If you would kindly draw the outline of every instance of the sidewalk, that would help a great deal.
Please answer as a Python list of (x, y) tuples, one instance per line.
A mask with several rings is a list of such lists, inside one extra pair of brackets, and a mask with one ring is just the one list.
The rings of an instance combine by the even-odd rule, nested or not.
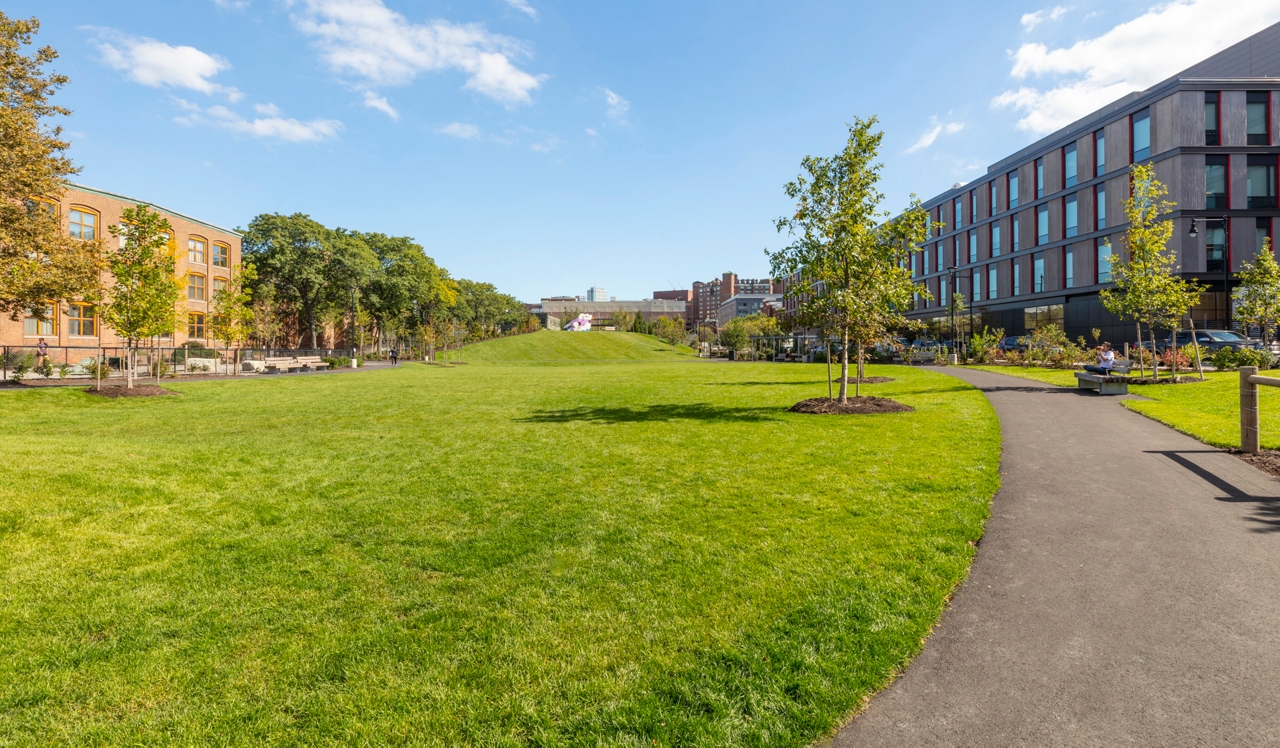
[(960, 590), (922, 652), (900, 678), (827, 745), (834, 746), (975, 746), (1280, 745), (1280, 483), (1237, 459), (1125, 409), (1114, 399), (1000, 375), (951, 367), (942, 371), (981, 388), (997, 410), (1003, 431), (1002, 486), (967, 583)]

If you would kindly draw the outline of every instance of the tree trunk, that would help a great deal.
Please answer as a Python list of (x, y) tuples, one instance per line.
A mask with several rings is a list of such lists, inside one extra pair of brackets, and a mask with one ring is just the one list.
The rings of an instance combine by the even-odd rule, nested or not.
[(1188, 316), (1190, 327), (1192, 341), (1194, 346), (1194, 350), (1196, 358), (1195, 362), (1200, 381), (1204, 381), (1204, 375), (1199, 347), (1196, 334), (1196, 329), (1194, 325), (1194, 318), (1189, 314)]
[(134, 362), (135, 358), (134, 349), (134, 343), (131, 339), (127, 344), (126, 353), (126, 385), (129, 390), (133, 387), (134, 370)]
[(317, 345), (317, 340), (314, 315), (314, 309), (309, 306), (307, 312), (308, 325), (310, 336), (311, 348), (315, 349)]
[(824, 347), (828, 380), (829, 399), (834, 401), (834, 396), (832, 380), (830, 342), (829, 338), (826, 334), (824, 328), (823, 333)]
[(1140, 378), (1145, 378), (1145, 368), (1143, 350), (1143, 342), (1141, 332), (1141, 325), (1140, 321), (1136, 321), (1135, 324), (1137, 331), (1137, 340), (1140, 374)]
[(1158, 383), (1159, 379), (1158, 368), (1158, 359), (1156, 355), (1156, 339), (1154, 331), (1154, 325), (1149, 322), (1149, 328), (1150, 336), (1153, 347), (1153, 380)]
[[(857, 359), (857, 366), (856, 377), (859, 384), (865, 377), (865, 357), (864, 355), (865, 345), (864, 341), (857, 341), (858, 350)], [(858, 391), (856, 387), (854, 391)]]
[(1176, 344), (1176, 334), (1179, 329), (1175, 326), (1172, 332), (1171, 343), (1171, 363), (1172, 381), (1177, 384), (1177, 373), (1179, 349)]
[(840, 399), (841, 403), (847, 402), (848, 367), (848, 334), (846, 331), (842, 337), (841, 368), (841, 376)]
[(863, 378), (864, 364), (864, 353), (863, 346), (859, 344), (857, 356), (857, 370), (855, 382), (855, 399), (860, 398), (860, 385)]

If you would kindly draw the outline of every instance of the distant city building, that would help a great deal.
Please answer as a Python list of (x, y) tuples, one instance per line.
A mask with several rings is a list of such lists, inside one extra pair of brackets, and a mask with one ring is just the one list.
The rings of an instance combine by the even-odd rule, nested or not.
[(716, 323), (718, 329), (731, 319), (761, 313), (772, 316), (774, 312), (781, 308), (782, 295), (778, 293), (739, 293), (721, 303), (717, 308)]
[(585, 300), (591, 302), (607, 302), (608, 298), (607, 291), (603, 288), (597, 287), (593, 287), (588, 290)]
[(761, 295), (774, 295), (782, 293), (782, 284), (769, 279), (740, 279), (733, 273), (724, 273), (721, 278), (706, 282), (694, 282), (691, 294), (690, 318), (694, 325), (703, 325), (718, 326), (721, 304), (740, 294)]
[(612, 300), (595, 302), (573, 297), (553, 297), (544, 299), (530, 311), (546, 324), (546, 319), (566, 320), (582, 313), (592, 314), (594, 326), (601, 327), (611, 324), (614, 313), (625, 312), (631, 314), (639, 314), (647, 321), (653, 321), (664, 316), (685, 319), (687, 311), (686, 302), (660, 299), (630, 300)]

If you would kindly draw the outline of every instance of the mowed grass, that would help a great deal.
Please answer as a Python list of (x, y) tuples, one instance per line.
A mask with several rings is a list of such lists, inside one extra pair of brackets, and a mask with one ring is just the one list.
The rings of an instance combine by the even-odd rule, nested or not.
[(901, 367), (871, 367), (898, 381), (866, 388), (915, 406), (915, 413), (852, 417), (790, 415), (783, 408), (826, 390), (822, 366), (712, 363), (655, 354), (629, 363), (568, 363), (593, 345), (619, 345), (604, 334), (579, 335), (560, 365), (530, 343), (562, 344), (549, 332), (468, 348), (468, 360), (509, 358), (518, 349), (549, 365), (479, 363), (449, 368), (412, 364), (376, 371), (169, 384), (181, 397), (103, 400), (69, 389), (0, 390), (8, 452), (0, 470), (0, 743), (12, 745), (758, 745), (803, 746), (831, 731), (912, 657), (966, 572), (998, 481), (999, 423), (981, 393), (941, 374)]
[(514, 336), (467, 347), (462, 354), (465, 362), (484, 363), (520, 362), (525, 363), (559, 363), (629, 361), (659, 361), (676, 360), (690, 356), (694, 350), (685, 346), (678, 346), (674, 349), (651, 335), (599, 331), (571, 333), (560, 331), (542, 330), (531, 334)]
[[(1223, 448), (1236, 448), (1240, 447), (1239, 372), (1205, 372), (1206, 381), (1171, 385), (1130, 385), (1129, 392), (1146, 399), (1133, 399), (1121, 401), (1126, 408), (1142, 414), (1211, 445)], [(1259, 387), (1261, 443), (1264, 448), (1280, 450), (1280, 388)], [(1071, 371), (1032, 367), (968, 366), (970, 368), (1010, 375), (1067, 387), (1076, 387), (1076, 379)], [(1194, 375), (1194, 371), (1182, 374)]]

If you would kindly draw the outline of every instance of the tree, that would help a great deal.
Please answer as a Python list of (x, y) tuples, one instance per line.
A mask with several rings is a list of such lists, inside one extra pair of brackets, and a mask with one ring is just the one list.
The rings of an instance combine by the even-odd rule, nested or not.
[(51, 96), (68, 81), (66, 76), (44, 72), (43, 68), (58, 57), (57, 51), (46, 45), (28, 56), (22, 53), (39, 29), (38, 19), (13, 20), (0, 11), (0, 142), (4, 143), (0, 160), (0, 311), (15, 319), (30, 309), (38, 313), (52, 300), (96, 300), (100, 292), (100, 273), (104, 266), (102, 242), (96, 237), (87, 241), (63, 233), (55, 206), (63, 194), (65, 178), (78, 171), (64, 154), (70, 144), (61, 138), (61, 127), (46, 127), (42, 121), (53, 116), (70, 116), (70, 110), (50, 103)]
[(795, 300), (803, 324), (836, 332), (842, 339), (840, 401), (846, 402), (850, 342), (857, 350), (857, 378), (855, 398), (864, 375), (865, 348), (904, 321), (899, 310), (909, 308), (915, 288), (906, 262), (911, 248), (927, 240), (927, 213), (913, 194), (909, 208), (896, 218), (878, 210), (884, 196), (876, 189), (883, 166), (875, 161), (884, 133), (872, 130), (878, 120), (874, 117), (867, 120), (854, 119), (844, 151), (831, 158), (807, 156), (802, 163), (804, 173), (784, 188), (788, 197), (798, 202), (793, 215), (776, 220), (776, 228), (795, 238), (791, 245), (769, 255), (774, 277), (796, 279), (787, 286), (787, 295)]
[(719, 333), (721, 344), (732, 351), (742, 350), (747, 346), (750, 334), (745, 324), (739, 321), (743, 318), (735, 318), (728, 321), (722, 328)]
[(1269, 344), (1270, 329), (1280, 322), (1280, 265), (1276, 262), (1272, 250), (1271, 239), (1267, 237), (1261, 250), (1253, 262), (1244, 262), (1239, 276), (1241, 285), (1235, 290), (1237, 316), (1247, 327), (1256, 325), (1261, 328), (1264, 344)]
[(631, 330), (634, 323), (632, 315), (630, 312), (623, 310), (618, 310), (611, 313), (611, 322), (617, 331), (627, 331)]
[(102, 312), (102, 320), (126, 340), (128, 361), (127, 372), (127, 386), (132, 388), (138, 343), (147, 338), (172, 334), (176, 327), (183, 286), (175, 274), (177, 246), (172, 239), (173, 231), (166, 218), (143, 205), (123, 210), (121, 226), (110, 226), (111, 234), (123, 239), (121, 246), (109, 253), (108, 264), (115, 281)]
[(297, 213), (290, 216), (275, 214), (261, 214), (251, 221), (242, 241), (244, 258), (253, 262), (257, 269), (260, 285), (271, 285), (278, 301), (297, 303), (310, 335), (311, 348), (317, 347), (316, 315), (331, 293), (334, 249), (329, 230), (305, 214)]
[[(1122, 240), (1127, 251), (1112, 259), (1111, 272), (1115, 288), (1101, 291), (1100, 296), (1104, 307), (1117, 316), (1132, 318), (1137, 324), (1141, 347), (1141, 323), (1147, 323), (1154, 354), (1156, 326), (1176, 327), (1195, 304), (1205, 287), (1174, 276), (1174, 257), (1165, 250), (1173, 232), (1173, 225), (1168, 216), (1174, 205), (1166, 199), (1168, 190), (1155, 176), (1155, 167), (1150, 164), (1134, 164), (1131, 176), (1132, 185), (1131, 196), (1123, 203), (1129, 226)], [(1153, 377), (1158, 379), (1158, 371), (1153, 361)], [(1176, 382), (1176, 359), (1175, 355), (1173, 375)]]
[(249, 288), (257, 276), (252, 263), (244, 262), (232, 269), (226, 288), (215, 292), (212, 299), (209, 326), (209, 334), (211, 338), (222, 341), (229, 348), (232, 344), (244, 345), (254, 333), (256, 321), (253, 306), (253, 298)]
[(683, 342), (686, 338), (685, 325), (683, 319), (676, 317), (662, 316), (655, 323), (655, 335), (661, 340), (670, 344), (674, 352), (677, 345)]

